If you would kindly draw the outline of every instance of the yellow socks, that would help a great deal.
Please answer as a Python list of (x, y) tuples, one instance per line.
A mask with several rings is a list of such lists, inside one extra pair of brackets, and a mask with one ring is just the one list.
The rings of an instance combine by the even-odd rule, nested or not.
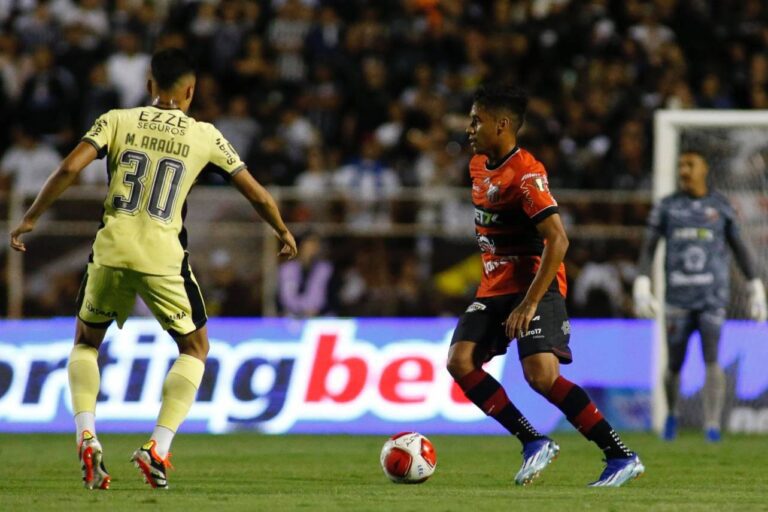
[(68, 366), (68, 376), (73, 409), (75, 416), (77, 442), (79, 442), (84, 431), (89, 431), (92, 435), (96, 435), (95, 426), (95, 408), (100, 385), (100, 375), (98, 365), (98, 350), (87, 345), (76, 344), (71, 351)]
[(73, 410), (75, 414), (83, 412), (94, 412), (100, 384), (100, 377), (98, 365), (98, 350), (87, 345), (77, 344), (73, 348), (70, 354), (68, 366), (68, 374)]
[(156, 425), (164, 427), (174, 433), (186, 417), (193, 403), (204, 372), (205, 364), (200, 360), (187, 354), (181, 354), (170, 369), (163, 386), (162, 399), (162, 404)]

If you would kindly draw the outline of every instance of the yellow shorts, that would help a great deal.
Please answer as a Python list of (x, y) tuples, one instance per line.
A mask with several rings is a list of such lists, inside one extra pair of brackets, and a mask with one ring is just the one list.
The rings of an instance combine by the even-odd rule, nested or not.
[(200, 289), (185, 257), (180, 275), (159, 276), (145, 274), (126, 269), (102, 266), (89, 262), (77, 299), (78, 318), (91, 327), (106, 329), (115, 319), (120, 329), (133, 309), (136, 295), (139, 295), (163, 327), (173, 336), (180, 336), (188, 334), (204, 326), (207, 321), (206, 311)]

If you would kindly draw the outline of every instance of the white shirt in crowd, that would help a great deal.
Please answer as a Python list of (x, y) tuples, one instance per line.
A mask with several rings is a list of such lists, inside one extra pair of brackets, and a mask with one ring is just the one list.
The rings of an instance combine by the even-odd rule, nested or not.
[(5, 154), (0, 162), (0, 174), (12, 176), (15, 190), (29, 196), (34, 197), (38, 193), (49, 176), (57, 167), (61, 160), (59, 153), (47, 144), (40, 143), (31, 148), (25, 148), (18, 146), (12, 146)]

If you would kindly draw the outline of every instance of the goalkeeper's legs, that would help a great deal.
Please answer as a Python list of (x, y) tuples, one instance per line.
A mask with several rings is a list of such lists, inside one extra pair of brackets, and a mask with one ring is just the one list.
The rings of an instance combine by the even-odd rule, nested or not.
[(677, 419), (679, 415), (678, 405), (680, 384), (680, 373), (667, 369), (664, 376), (664, 387), (668, 413), (667, 420), (665, 424), (664, 439), (671, 440), (676, 437), (677, 424)]
[(716, 362), (712, 364), (707, 364), (706, 371), (706, 375), (703, 393), (704, 424), (706, 437), (708, 441), (716, 442), (720, 440), (722, 410), (724, 405), (726, 384), (724, 372)]
[(664, 376), (664, 387), (668, 413), (662, 437), (666, 440), (674, 440), (677, 434), (677, 425), (679, 414), (678, 408), (680, 381), (680, 372), (684, 363), (689, 339), (696, 325), (696, 313), (688, 310), (667, 305), (666, 310), (667, 343), (668, 361), (667, 369)]
[(718, 353), (720, 336), (725, 317), (725, 309), (701, 312), (699, 319), (699, 329), (701, 337), (703, 358), (706, 364), (706, 374), (703, 392), (704, 426), (706, 436), (708, 441), (715, 442), (720, 441), (722, 411), (724, 406), (726, 382), (724, 374), (718, 363)]

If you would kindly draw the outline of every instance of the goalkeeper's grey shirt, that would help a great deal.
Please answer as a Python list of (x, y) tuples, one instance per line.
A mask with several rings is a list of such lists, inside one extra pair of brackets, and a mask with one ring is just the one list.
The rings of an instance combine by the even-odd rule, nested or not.
[(730, 289), (730, 257), (727, 245), (732, 249), (740, 267), (749, 280), (756, 276), (754, 261), (740, 235), (735, 212), (725, 197), (720, 193), (712, 192), (702, 197), (693, 197), (682, 192), (678, 192), (665, 198), (654, 207), (649, 217), (645, 243), (641, 253), (639, 268), (641, 274), (650, 275), (650, 267), (658, 240), (663, 236), (666, 240), (665, 274), (666, 278), (666, 302), (671, 305), (687, 309), (698, 310), (727, 307)]

